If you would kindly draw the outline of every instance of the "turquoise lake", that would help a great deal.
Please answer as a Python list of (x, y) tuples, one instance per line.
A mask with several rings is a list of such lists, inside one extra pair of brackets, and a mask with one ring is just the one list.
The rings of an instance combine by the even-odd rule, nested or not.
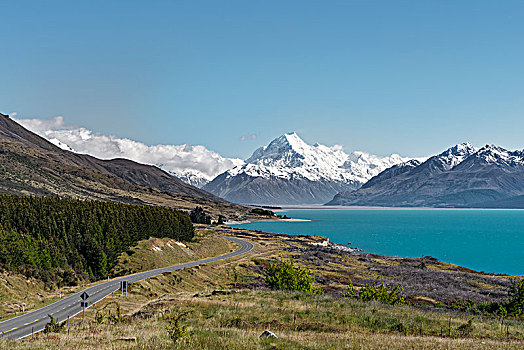
[(346, 245), (351, 242), (351, 247), (362, 249), (367, 252), (385, 255), (410, 257), (431, 256), (443, 261), (452, 263), (479, 271), (520, 275), (524, 274), (524, 210), (482, 210), (422, 209), (295, 209), (277, 211), (292, 218), (311, 220), (306, 222), (258, 222), (231, 226), (281, 233), (319, 235), (328, 237), (333, 242)]

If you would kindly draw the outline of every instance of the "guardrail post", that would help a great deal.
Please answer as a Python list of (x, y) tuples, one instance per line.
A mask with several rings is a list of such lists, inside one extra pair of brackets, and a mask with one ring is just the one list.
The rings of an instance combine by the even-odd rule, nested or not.
[(125, 292), (125, 296), (127, 296), (128, 281), (120, 281), (120, 285), (121, 293), (122, 297), (124, 294), (124, 290)]

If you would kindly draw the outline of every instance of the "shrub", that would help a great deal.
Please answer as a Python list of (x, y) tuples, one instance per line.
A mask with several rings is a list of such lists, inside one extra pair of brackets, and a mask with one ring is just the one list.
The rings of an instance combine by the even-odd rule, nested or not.
[(509, 291), (509, 299), (504, 306), (508, 312), (508, 315), (513, 316), (522, 316), (524, 313), (524, 279), (517, 280), (513, 278)]
[(467, 321), (469, 322), (463, 324), (457, 328), (459, 335), (463, 336), (467, 336), (471, 334), (473, 332), (474, 328), (472, 323), (472, 319), (471, 319)]
[(48, 322), (45, 326), (44, 330), (44, 334), (55, 333), (59, 332), (61, 329), (65, 327), (66, 323), (67, 322), (62, 322), (61, 324), (57, 323), (55, 319), (52, 315), (48, 314), (49, 319), (50, 317), (50, 322)]
[(172, 339), (174, 343), (182, 342), (187, 340), (187, 327), (181, 323), (181, 319), (189, 314), (189, 311), (185, 311), (187, 312), (171, 314), (166, 314), (164, 317), (168, 324), (166, 328), (170, 338)]
[(348, 291), (342, 295), (345, 297), (356, 299), (363, 301), (378, 301), (386, 304), (393, 305), (403, 305), (406, 303), (405, 296), (401, 295), (402, 289), (400, 285), (395, 286), (392, 290), (388, 289), (383, 283), (377, 284), (367, 284), (362, 287), (358, 291), (354, 286), (350, 280), (348, 287)]
[[(511, 279), (511, 285), (508, 291), (508, 300), (501, 302), (481, 303), (477, 304), (471, 301), (466, 301), (467, 308), (459, 308), (464, 311), (471, 311), (478, 314), (490, 314), (500, 318), (502, 315), (512, 317), (520, 317), (524, 315), (524, 279), (516, 280), (518, 279)], [(460, 304), (460, 302), (456, 302), (455, 304)]]
[(265, 269), (266, 275), (266, 283), (273, 289), (297, 291), (312, 294), (323, 294), (323, 289), (313, 287), (314, 279), (309, 269), (296, 266), (295, 265), (293, 260), (283, 260), (276, 263), (271, 263), (269, 268)]
[(105, 317), (103, 313), (99, 311), (97, 311), (95, 315), (95, 320), (97, 324), (101, 324), (105, 321), (104, 320)]
[[(104, 306), (103, 310), (108, 309), (109, 309), (108, 312), (107, 319), (114, 324), (119, 324), (123, 322), (124, 320), (121, 313), (121, 309), (120, 305), (117, 301), (113, 301)], [(105, 316), (104, 315), (100, 313), (100, 317), (98, 312), (97, 311), (96, 317), (98, 323), (98, 318), (101, 317), (101, 321), (100, 323), (104, 321)], [(114, 304), (115, 314), (114, 316), (111, 312), (111, 308)]]

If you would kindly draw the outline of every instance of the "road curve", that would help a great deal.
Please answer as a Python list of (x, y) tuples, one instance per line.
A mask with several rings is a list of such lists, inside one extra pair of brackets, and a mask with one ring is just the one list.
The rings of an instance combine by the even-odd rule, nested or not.
[(10, 319), (0, 323), (0, 338), (17, 339), (21, 339), (35, 333), (42, 331), (49, 320), (48, 314), (53, 316), (57, 322), (62, 322), (82, 312), (81, 301), (80, 295), (86, 292), (89, 296), (87, 302), (91, 305), (95, 304), (114, 292), (119, 290), (122, 281), (133, 283), (164, 273), (222, 260), (241, 255), (253, 250), (253, 244), (241, 239), (230, 237), (222, 237), (228, 240), (240, 244), (240, 248), (233, 252), (219, 256), (196, 261), (171, 266), (138, 273), (122, 277), (92, 286), (44, 307)]

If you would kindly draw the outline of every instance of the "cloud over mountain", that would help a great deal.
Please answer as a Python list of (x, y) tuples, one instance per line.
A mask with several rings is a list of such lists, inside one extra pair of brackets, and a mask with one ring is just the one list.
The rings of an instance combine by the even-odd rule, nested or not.
[(219, 174), (238, 165), (244, 164), (242, 160), (235, 158), (225, 158), (201, 145), (148, 145), (125, 138), (121, 138), (99, 134), (85, 128), (68, 125), (64, 122), (64, 118), (60, 116), (50, 120), (36, 119), (14, 119), (26, 128), (43, 137), (63, 149), (75, 152), (88, 154), (103, 159), (123, 158), (146, 164), (155, 165), (191, 184), (200, 187), (211, 180)]

